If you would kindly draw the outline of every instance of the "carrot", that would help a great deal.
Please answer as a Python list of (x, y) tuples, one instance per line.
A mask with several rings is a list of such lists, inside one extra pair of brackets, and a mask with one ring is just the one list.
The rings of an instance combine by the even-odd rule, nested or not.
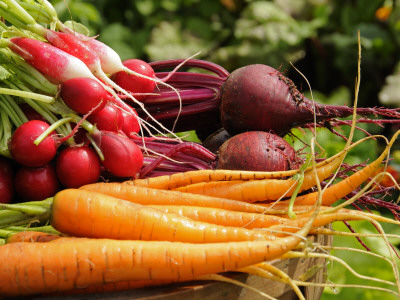
[(184, 193), (177, 191), (162, 190), (135, 186), (121, 183), (114, 182), (112, 183), (96, 183), (83, 186), (80, 189), (93, 191), (108, 195), (136, 203), (146, 205), (169, 205), (194, 206), (211, 207), (237, 211), (260, 213), (264, 212), (266, 208), (260, 205), (253, 204), (232, 200), (215, 197)]
[[(230, 181), (239, 180), (246, 181), (272, 179), (282, 179), (297, 174), (301, 171), (297, 168), (296, 170), (280, 171), (273, 172), (253, 171), (229, 170), (201, 170), (191, 171), (169, 175), (132, 180), (124, 182), (125, 184), (158, 189), (163, 189), (167, 190), (171, 189), (175, 189), (193, 184), (217, 181)], [(347, 152), (352, 148), (363, 142), (366, 139), (380, 137), (378, 136), (370, 136), (356, 142), (350, 146), (351, 136), (353, 135), (350, 135), (348, 142), (342, 151), (316, 164), (316, 168), (321, 170), (317, 172), (322, 174), (327, 173), (332, 173), (340, 164)], [(305, 175), (306, 174), (313, 171), (311, 166), (304, 170)]]
[[(317, 215), (313, 223), (313, 229), (317, 227), (322, 227), (337, 221), (348, 221), (369, 220), (373, 220), (381, 222), (390, 223), (400, 225), (400, 222), (374, 214), (357, 211), (343, 209), (334, 213), (322, 214)], [(284, 231), (285, 233), (294, 232), (303, 226), (309, 220), (309, 216), (304, 216), (294, 219), (287, 219), (286, 222), (280, 224), (274, 225), (268, 228), (269, 230)]]
[[(331, 205), (340, 199), (347, 195), (354, 190), (368, 179), (379, 167), (382, 162), (388, 154), (390, 149), (395, 141), (400, 132), (400, 130), (395, 133), (387, 146), (380, 156), (374, 161), (370, 164), (343, 180), (333, 185), (328, 187), (323, 193), (322, 198), (322, 205), (327, 206)], [(306, 205), (315, 203), (318, 196), (319, 192), (312, 193), (297, 197), (295, 201), (295, 205)], [(286, 200), (281, 202), (286, 204), (289, 202)]]
[(6, 243), (25, 242), (48, 242), (56, 239), (60, 237), (60, 236), (39, 231), (22, 231), (10, 235), (10, 236), (6, 238)]
[[(177, 188), (193, 184), (206, 182), (219, 181), (226, 181), (241, 180), (245, 181), (271, 179), (280, 179), (297, 174), (299, 170), (271, 172), (251, 171), (227, 170), (201, 170), (191, 171), (169, 175), (132, 180), (124, 182), (125, 184), (143, 187), (168, 190)], [(318, 163), (318, 167), (322, 168), (332, 163), (340, 161), (341, 155), (336, 156)], [(310, 167), (305, 170), (310, 171)]]
[[(227, 181), (220, 181), (204, 182), (192, 184), (174, 189), (181, 192), (198, 194), (224, 198), (248, 202), (253, 202), (269, 200), (276, 200), (283, 197), (290, 197), (296, 189), (297, 179), (290, 178), (285, 180), (279, 179), (254, 180), (245, 182), (237, 180)], [(329, 176), (339, 167), (341, 160), (338, 159), (329, 164), (316, 170), (319, 182), (325, 179)], [(316, 180), (314, 172), (309, 172), (304, 175), (304, 179), (298, 192), (301, 192), (307, 190), (316, 185)]]
[(153, 208), (130, 202), (95, 192), (75, 189), (67, 189), (59, 192), (55, 195), (52, 206), (50, 223), (57, 230), (68, 235), (80, 237), (109, 238), (117, 239), (175, 241), (198, 243), (206, 243), (237, 241), (262, 240), (269, 238), (265, 233), (242, 228), (222, 226), (192, 220), (188, 218), (154, 209)]
[(127, 241), (104, 239), (72, 238), (62, 237), (63, 243), (13, 243), (0, 246), (0, 256), (5, 263), (0, 264), (0, 296), (16, 296), (58, 292), (99, 284), (129, 280), (191, 280), (203, 275), (231, 271), (268, 260), (276, 259), (297, 246), (307, 234), (309, 230), (309, 225), (295, 235), (270, 241), (232, 242), (226, 243), (196, 244), (173, 242), (147, 241)]
[(274, 225), (285, 224), (287, 220), (286, 218), (273, 215), (266, 215), (258, 213), (251, 213), (231, 211), (224, 209), (205, 207), (188, 206), (168, 205), (150, 205), (150, 207), (160, 210), (164, 212), (176, 214), (182, 216), (198, 221), (225, 226), (242, 227), (250, 229), (257, 228), (265, 228)]

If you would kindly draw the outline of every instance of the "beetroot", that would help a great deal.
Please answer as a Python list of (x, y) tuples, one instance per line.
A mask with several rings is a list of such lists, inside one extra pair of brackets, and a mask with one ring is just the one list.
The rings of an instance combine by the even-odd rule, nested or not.
[(218, 169), (242, 170), (255, 171), (281, 171), (299, 168), (299, 160), (294, 149), (285, 140), (278, 136), (271, 133), (259, 131), (252, 131), (236, 135), (224, 142), (218, 152), (219, 154)]
[[(272, 131), (279, 135), (285, 134), (292, 128), (314, 122), (314, 106), (313, 102), (302, 95), (291, 80), (284, 76), (277, 70), (266, 65), (256, 64), (240, 68), (232, 72), (222, 87), (221, 92), (221, 121), (224, 128), (231, 134), (235, 134), (247, 131)], [(316, 121), (326, 120), (338, 117), (345, 117), (350, 116), (353, 112), (353, 108), (345, 106), (325, 105), (315, 103), (315, 113)], [(370, 108), (357, 108), (357, 114), (370, 114), (375, 113), (384, 115), (390, 111), (388, 109)]]

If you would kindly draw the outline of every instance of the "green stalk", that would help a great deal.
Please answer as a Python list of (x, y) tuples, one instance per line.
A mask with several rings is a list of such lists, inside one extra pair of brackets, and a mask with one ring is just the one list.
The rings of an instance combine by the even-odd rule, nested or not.
[[(37, 24), (35, 20), (32, 16), (25, 11), (16, 1), (12, 0), (3, 0), (1, 1), (8, 5), (8, 10), (14, 13), (15, 14), (17, 14), (18, 18), (26, 25), (35, 25)], [(4, 17), (6, 19), (7, 19), (5, 15)]]
[(50, 225), (47, 225), (43, 226), (34, 227), (20, 226), (10, 226), (3, 229), (15, 232), (28, 231), (39, 231), (45, 233), (51, 234), (60, 235), (61, 233), (55, 229)]
[(22, 124), (28, 121), (28, 118), (27, 118), (22, 110), (16, 101), (13, 101), (10, 96), (4, 96), (4, 97), (7, 101), (10, 107), (19, 117), (21, 121), (21, 125)]
[[(15, 126), (18, 127), (23, 123), (21, 118), (19, 114), (16, 112), (14, 108), (11, 104), (9, 100), (4, 95), (0, 95), (0, 106), (7, 114)], [(22, 114), (24, 117), (26, 116)]]
[(33, 2), (28, 3), (18, 0), (16, 2), (26, 11), (38, 22), (41, 22), (49, 24), (49, 23), (53, 22), (53, 18), (49, 15), (48, 11), (44, 9), (43, 5), (39, 5)]
[(48, 96), (31, 92), (29, 92), (18, 90), (13, 89), (3, 88), (0, 87), (0, 94), (10, 95), (15, 96), (33, 99), (34, 100), (43, 102), (48, 103), (50, 104), (55, 102), (55, 98), (53, 97)]
[(0, 209), (4, 209), (19, 212), (27, 216), (33, 216), (50, 215), (51, 205), (45, 202), (41, 205), (30, 205), (28, 201), (23, 203), (8, 204), (4, 204), (0, 203)]
[(9, 210), (0, 210), (0, 227), (4, 228), (13, 225), (22, 225), (31, 224), (35, 222), (41, 223), (46, 221), (48, 220), (48, 216), (27, 216), (27, 215), (17, 211)]
[[(26, 26), (26, 24), (25, 24), (13, 15), (9, 10), (9, 8), (5, 8), (2, 4), (0, 7), (0, 16), (1, 16), (9, 22), (18, 28), (25, 28)], [(2, 3), (1, 1), (0, 3)]]
[(46, 12), (50, 15), (51, 21), (49, 25), (50, 25), (50, 29), (54, 30), (56, 29), (56, 25), (59, 21), (57, 13), (54, 7), (49, 1), (45, 0), (37, 0), (41, 6), (41, 8), (44, 8)]
[(68, 123), (74, 121), (74, 118), (70, 117), (68, 117), (59, 120), (55, 122), (44, 131), (39, 137), (35, 139), (34, 144), (36, 145), (40, 144), (43, 140), (55, 130), (62, 125), (66, 123)]
[(0, 113), (1, 122), (2, 124), (3, 134), (2, 138), (0, 142), (0, 154), (9, 158), (12, 158), (11, 154), (8, 147), (8, 141), (11, 137), (11, 133), (12, 131), (11, 126), (8, 115), (7, 115), (5, 111), (1, 110)]
[(17, 232), (11, 230), (5, 229), (0, 229), (0, 238), (3, 239), (7, 239), (7, 238)]

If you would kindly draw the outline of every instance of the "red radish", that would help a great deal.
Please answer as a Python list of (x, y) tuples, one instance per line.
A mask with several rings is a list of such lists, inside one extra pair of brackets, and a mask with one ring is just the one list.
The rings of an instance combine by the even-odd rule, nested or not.
[(0, 203), (11, 203), (14, 193), (14, 188), (13, 183), (14, 181), (13, 176), (14, 174), (12, 166), (9, 160), (5, 158), (0, 156)]
[[(121, 111), (123, 117), (123, 121), (122, 132), (126, 134), (129, 137), (131, 137), (139, 133), (140, 131), (140, 126), (138, 118), (136, 118), (133, 114), (129, 114), (126, 112), (122, 110)], [(137, 113), (135, 109), (134, 112), (136, 115), (137, 117)]]
[(99, 157), (93, 149), (87, 146), (67, 147), (62, 150), (57, 157), (56, 164), (56, 170), (57, 176), (63, 186), (69, 188), (77, 188), (83, 185), (97, 182), (100, 176), (100, 165), (101, 165)]
[(53, 196), (59, 189), (59, 184), (54, 167), (50, 164), (41, 167), (33, 168), (26, 167), (22, 167), (16, 172), (14, 187), (15, 185), (15, 190), (19, 197), (21, 201), (35, 201), (42, 200), (49, 197)]
[(119, 177), (131, 177), (136, 178), (137, 175), (143, 164), (143, 155), (139, 147), (130, 139), (114, 132), (109, 132), (104, 131), (94, 134), (94, 140), (104, 156), (104, 160), (102, 162), (103, 166), (113, 175)]
[[(314, 122), (314, 115), (317, 121), (326, 120), (338, 117), (346, 117), (353, 114), (353, 108), (345, 106), (325, 105), (314, 103), (302, 95), (291, 80), (284, 76), (277, 70), (266, 65), (256, 64), (240, 68), (232, 72), (222, 87), (221, 92), (221, 121), (224, 128), (232, 135), (242, 132), (249, 131), (272, 131), (279, 135), (285, 134), (292, 128)], [(389, 109), (369, 108), (357, 108), (357, 114), (380, 114), (385, 115), (390, 113)]]
[(147, 78), (147, 80), (161, 82), (163, 82), (157, 79), (152, 77), (148, 77), (144, 74), (138, 73), (125, 66), (117, 52), (110, 47), (95, 38), (91, 38), (78, 33), (73, 31), (65, 26), (61, 29), (65, 32), (78, 38), (89, 47), (92, 51), (98, 55), (100, 61), (100, 65), (103, 72), (107, 74), (114, 74), (121, 71), (124, 71), (132, 75), (135, 75), (143, 78)]
[[(154, 90), (156, 85), (155, 81), (129, 74), (124, 71), (119, 71), (113, 75), (112, 79), (121, 87), (127, 91), (134, 93), (152, 93)], [(123, 62), (123, 65), (133, 71), (151, 78), (155, 78), (155, 73), (152, 67), (147, 63), (142, 60), (138, 59), (128, 59)], [(147, 98), (144, 94), (143, 96), (138, 96), (134, 97), (138, 100), (141, 100)]]
[(34, 39), (22, 37), (15, 37), (10, 39), (9, 45), (8, 45), (11, 50), (22, 57), (26, 61), (53, 81), (58, 82), (64, 82), (71, 78), (82, 77), (87, 77), (95, 79), (95, 77), (84, 63), (79, 59), (45, 42)]
[(50, 126), (46, 123), (39, 120), (32, 120), (23, 124), (15, 130), (12, 136), (10, 144), (10, 151), (14, 159), (23, 166), (34, 167), (38, 167), (47, 164), (55, 157), (57, 148), (52, 135), (48, 136), (36, 146), (33, 142)]
[(124, 123), (124, 118), (120, 109), (111, 104), (106, 106), (101, 110), (96, 112), (88, 116), (87, 120), (92, 123), (95, 124), (98, 129), (104, 131), (108, 131), (119, 132), (122, 130)]
[(274, 134), (260, 131), (254, 131), (250, 132), (246, 132), (232, 137), (222, 144), (218, 151), (219, 157), (217, 169), (243, 170), (254, 171), (282, 171), (299, 168), (299, 160), (294, 149), (282, 138)]
[(97, 109), (93, 112), (101, 110), (106, 105), (108, 101), (112, 100), (112, 97), (104, 88), (98, 81), (91, 78), (80, 77), (78, 78), (73, 78), (66, 81), (61, 84), (60, 95), (63, 100), (67, 105), (71, 109), (80, 114), (87, 114), (95, 108)]

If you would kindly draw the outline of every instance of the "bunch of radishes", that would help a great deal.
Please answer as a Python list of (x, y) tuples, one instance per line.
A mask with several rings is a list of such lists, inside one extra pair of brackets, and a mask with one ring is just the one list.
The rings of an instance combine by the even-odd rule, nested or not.
[[(0, 56), (4, 73), (0, 91), (1, 104), (0, 153), (11, 159), (15, 174), (11, 176), (9, 171), (5, 172), (7, 180), (0, 182), (0, 197), (2, 192), (2, 182), (9, 187), (11, 181), (20, 200), (37, 200), (52, 196), (60, 188), (76, 187), (97, 181), (101, 178), (119, 180), (138, 177), (142, 167), (147, 166), (143, 175), (151, 174), (158, 165), (164, 171), (171, 171), (177, 164), (180, 171), (211, 167), (210, 163), (216, 156), (205, 150), (191, 160), (189, 155), (198, 145), (178, 146), (183, 142), (168, 138), (162, 138), (162, 147), (158, 146), (159, 140), (146, 137), (141, 134), (146, 129), (148, 134), (168, 132), (160, 123), (158, 129), (153, 124), (146, 127), (147, 122), (138, 116), (133, 105), (145, 112), (146, 118), (157, 123), (139, 101), (155, 91), (157, 85), (170, 86), (157, 78), (152, 67), (144, 61), (133, 59), (122, 62), (116, 52), (94, 38), (90, 38), (73, 31), (58, 20), (53, 7), (46, 0), (39, 3), (31, 2), (40, 8), (41, 20), (49, 24), (50, 29), (37, 23), (29, 13), (32, 6), (23, 8), (14, 0), (6, 0), (7, 9), (0, 8), (0, 16), (18, 28), (8, 26), (0, 21), (2, 36)], [(157, 155), (167, 153), (170, 157), (181, 151), (174, 163), (159, 160)], [(1, 201), (7, 202), (11, 196), (3, 196)], [(181, 164), (178, 159), (186, 160)], [(171, 86), (172, 92), (178, 92)]]

